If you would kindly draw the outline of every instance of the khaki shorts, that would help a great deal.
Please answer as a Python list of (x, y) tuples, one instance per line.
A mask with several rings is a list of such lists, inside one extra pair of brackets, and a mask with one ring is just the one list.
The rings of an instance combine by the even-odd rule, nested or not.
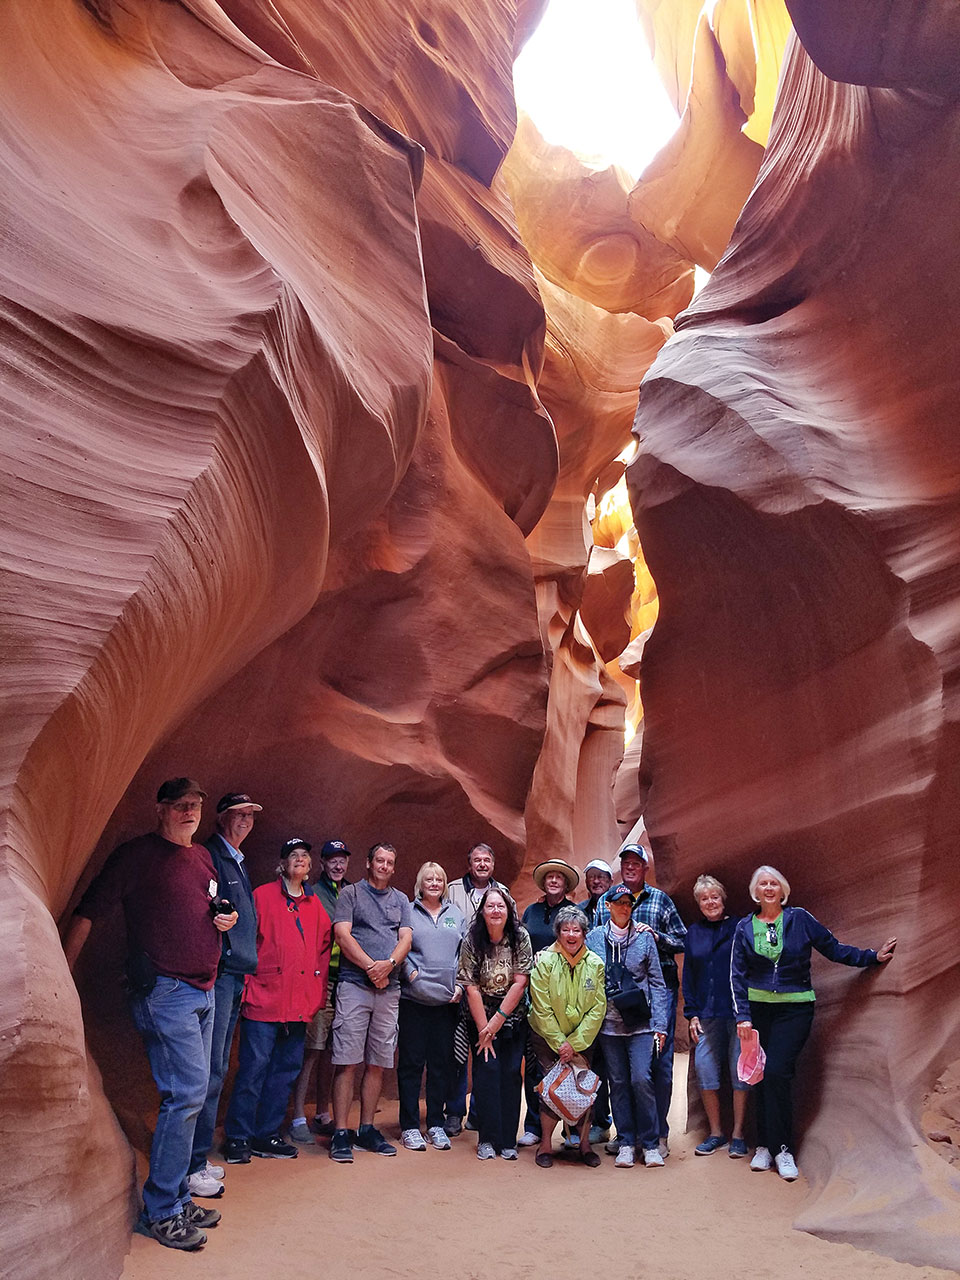
[(335, 1013), (336, 991), (336, 983), (330, 983), (328, 991), (328, 999), (326, 1005), (315, 1014), (306, 1034), (305, 1051), (310, 1052), (323, 1051), (327, 1046)]
[(381, 990), (368, 985), (342, 980), (338, 985), (336, 1009), (332, 1030), (333, 1036), (332, 1062), (335, 1066), (365, 1064), (387, 1068), (393, 1068), (398, 1038), (399, 984), (395, 983)]

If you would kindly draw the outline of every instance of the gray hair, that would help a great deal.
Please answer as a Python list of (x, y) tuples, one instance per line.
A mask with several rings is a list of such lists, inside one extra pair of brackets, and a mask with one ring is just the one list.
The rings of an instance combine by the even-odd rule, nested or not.
[(758, 903), (757, 887), (759, 879), (766, 873), (779, 881), (782, 891), (782, 904), (786, 905), (791, 891), (789, 883), (783, 874), (770, 865), (764, 864), (756, 869), (751, 878), (749, 885), (749, 893), (752, 900)]
[(565, 924), (576, 924), (585, 936), (589, 928), (589, 922), (585, 913), (577, 906), (572, 904), (563, 907), (558, 911), (553, 922), (553, 929), (555, 938), (559, 939), (561, 927)]

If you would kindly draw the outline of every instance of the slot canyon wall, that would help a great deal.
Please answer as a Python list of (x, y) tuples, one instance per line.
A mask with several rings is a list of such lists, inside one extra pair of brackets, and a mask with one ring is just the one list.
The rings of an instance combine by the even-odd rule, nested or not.
[[(25, 1209), (0, 1221), (0, 1254), (17, 1277), (119, 1275), (133, 1208), (132, 1151), (148, 1145), (153, 1085), (121, 1001), (119, 934), (94, 936), (71, 980), (56, 928), (117, 840), (149, 827), (157, 780), (186, 770), (215, 795), (242, 786), (266, 806), (249, 844), (254, 880), (271, 875), (278, 843), (291, 834), (397, 843), (403, 888), (426, 855), (455, 870), (471, 841), (488, 839), (522, 900), (532, 894), (529, 871), (549, 851), (584, 862), (645, 820), (665, 887), (682, 892), (706, 862), (730, 879), (772, 854), (831, 927), (866, 944), (905, 902), (897, 969), (854, 985), (824, 978), (824, 1026), (836, 1039), (804, 1157), (817, 1191), (799, 1225), (908, 1258), (960, 1266), (950, 1166), (917, 1146), (919, 1093), (960, 1049), (954, 1042), (949, 912), (934, 890), (957, 825), (951, 787), (953, 534), (949, 282), (957, 276), (944, 187), (956, 167), (956, 123), (936, 5), (914, 48), (895, 4), (886, 60), (866, 58), (853, 5), (827, 31), (798, 3), (794, 22), (822, 71), (793, 44), (771, 146), (763, 157), (789, 19), (782, 3), (728, 0), (716, 7), (637, 0), (658, 67), (681, 116), (677, 133), (634, 185), (620, 170), (591, 171), (516, 118), (510, 67), (547, 0), (370, 0), (350, 8), (301, 0), (11, 0), (0, 15), (3, 241), (2, 540), (4, 738), (0, 840), (0, 1186)], [(654, 367), (637, 420), (641, 450), (628, 473), (642, 551), (620, 492), (639, 385), (693, 294), (693, 265), (715, 269), (763, 161), (762, 178), (717, 272)], [(942, 344), (931, 343), (928, 300), (936, 285)], [(624, 719), (643, 726), (624, 754)]]
[(765, 161), (723, 259), (646, 377), (635, 426), (640, 451), (627, 473), (639, 536), (658, 589), (661, 614), (643, 658), (645, 820), (662, 869), (684, 884), (704, 866), (738, 884), (762, 861), (778, 865), (792, 882), (794, 896), (849, 942), (874, 946), (895, 932), (901, 945), (891, 968), (854, 977), (832, 965), (817, 972), (818, 1009), (802, 1162), (814, 1190), (797, 1224), (827, 1238), (851, 1240), (907, 1261), (960, 1268), (956, 1170), (919, 1137), (920, 1101), (934, 1074), (960, 1055), (960, 972), (949, 904), (956, 879), (960, 492), (957, 426), (960, 253), (952, 191), (958, 175), (958, 28), (949, 6), (864, 6), (789, 4), (801, 40), (790, 42)]

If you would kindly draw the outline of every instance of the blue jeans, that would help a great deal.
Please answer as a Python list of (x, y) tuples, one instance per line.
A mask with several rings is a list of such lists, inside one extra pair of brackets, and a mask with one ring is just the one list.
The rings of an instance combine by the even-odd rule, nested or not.
[(737, 1071), (739, 1055), (739, 1041), (735, 1019), (702, 1017), (700, 1021), (703, 1035), (694, 1050), (695, 1069), (699, 1088), (706, 1091), (716, 1091), (720, 1089), (723, 1063), (726, 1059), (731, 1085), (734, 1090), (748, 1091), (751, 1086), (740, 1081)]
[(660, 1132), (658, 1122), (655, 1090), (651, 1072), (653, 1056), (653, 1033), (640, 1033), (628, 1036), (601, 1035), (603, 1054), (609, 1081), (610, 1099), (618, 1138), (625, 1145), (650, 1149), (657, 1147)]
[(656, 1105), (659, 1136), (666, 1138), (670, 1132), (667, 1118), (672, 1097), (675, 1035), (678, 1001), (678, 988), (671, 988), (668, 983), (667, 990), (669, 998), (666, 1038), (663, 1049), (653, 1060), (652, 1075), (656, 1099)]
[(278, 1135), (286, 1114), (290, 1093), (302, 1066), (307, 1023), (261, 1022), (242, 1017), (238, 1068), (225, 1121), (226, 1138), (249, 1142), (251, 1138), (264, 1139)]
[(143, 1188), (144, 1212), (149, 1221), (158, 1222), (180, 1213), (190, 1198), (186, 1185), (196, 1122), (207, 1093), (214, 1012), (213, 991), (202, 991), (179, 980), (159, 975), (152, 991), (131, 1001), (132, 1018), (142, 1037), (161, 1100), (150, 1155), (149, 1173)]
[(225, 973), (218, 977), (214, 987), (214, 1014), (210, 1062), (210, 1074), (206, 1098), (196, 1123), (189, 1173), (204, 1169), (212, 1145), (222, 1087), (228, 1069), (233, 1038), (244, 987), (244, 975)]

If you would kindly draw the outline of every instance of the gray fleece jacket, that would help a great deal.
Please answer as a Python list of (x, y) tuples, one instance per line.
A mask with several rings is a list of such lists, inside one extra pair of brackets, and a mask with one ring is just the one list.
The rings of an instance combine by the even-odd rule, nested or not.
[(450, 1002), (454, 994), (459, 948), (465, 928), (463, 914), (456, 905), (443, 900), (438, 918), (434, 920), (418, 896), (412, 907), (413, 935), (411, 949), (404, 963), (401, 978), (401, 997), (428, 1005), (442, 1005)]

